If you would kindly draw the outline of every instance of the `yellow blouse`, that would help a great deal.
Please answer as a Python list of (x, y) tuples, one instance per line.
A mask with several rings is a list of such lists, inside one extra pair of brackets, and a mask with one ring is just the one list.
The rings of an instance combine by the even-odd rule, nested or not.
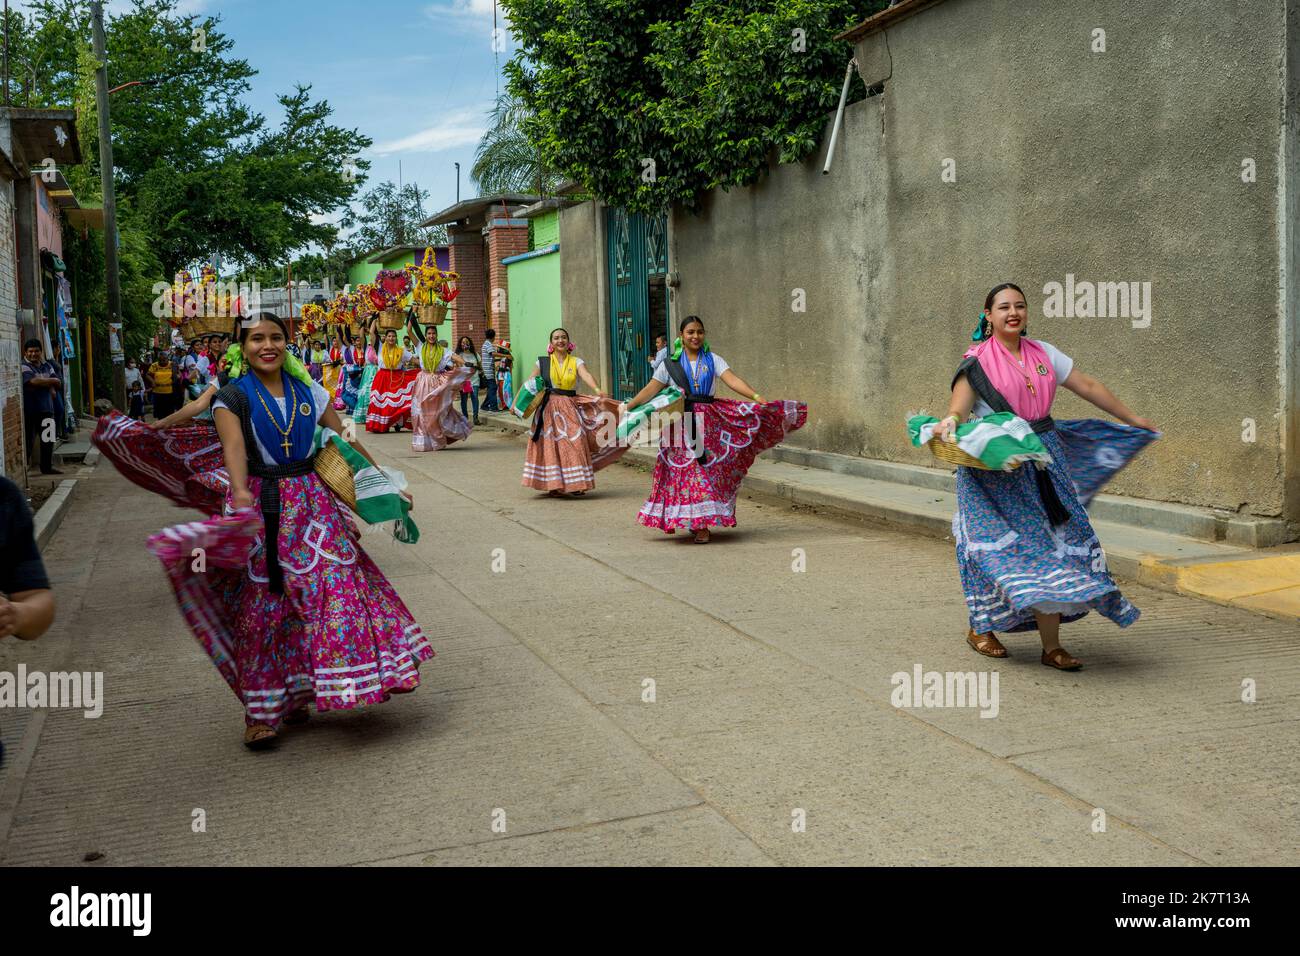
[(562, 360), (553, 352), (550, 357), (550, 365), (549, 374), (553, 389), (575, 390), (577, 379), (577, 359), (570, 354), (564, 356)]

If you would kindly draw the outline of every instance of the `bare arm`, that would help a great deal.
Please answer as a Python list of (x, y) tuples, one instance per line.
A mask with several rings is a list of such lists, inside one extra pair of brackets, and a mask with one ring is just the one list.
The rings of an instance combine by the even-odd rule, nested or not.
[(721, 373), (720, 377), (724, 384), (739, 394), (748, 399), (759, 400), (760, 395), (741, 379), (729, 368)]
[(247, 458), (244, 439), (238, 416), (228, 409), (223, 407), (214, 410), (213, 417), (223, 448), (224, 460), (231, 484), (232, 502), (236, 508), (252, 507), (255, 501), (248, 487)]
[(635, 408), (643, 405), (655, 396), (665, 388), (665, 384), (652, 377), (649, 382), (634, 396), (625, 403), (625, 406), (629, 408)]
[(935, 429), (934, 436), (943, 440), (958, 424), (968, 418), (974, 406), (976, 399), (975, 393), (968, 380), (967, 376), (962, 374), (954, 384), (950, 401), (948, 414)]
[(1138, 416), (1102, 383), (1096, 379), (1077, 370), (1072, 370), (1062, 384), (1066, 388), (1092, 404), (1127, 424), (1153, 431), (1159, 430), (1150, 420)]
[(41, 636), (53, 622), (55, 611), (55, 603), (53, 592), (47, 588), (12, 593), (7, 599), (0, 595), (0, 637), (13, 636), (23, 640), (33, 640)]
[(609, 397), (600, 388), (598, 383), (589, 371), (585, 363), (577, 367), (577, 374), (588, 387), (603, 397)]
[(218, 390), (216, 384), (209, 384), (197, 398), (188, 403), (184, 407), (160, 421), (156, 421), (150, 424), (151, 428), (155, 430), (171, 427), (191, 419), (205, 410), (210, 406)]

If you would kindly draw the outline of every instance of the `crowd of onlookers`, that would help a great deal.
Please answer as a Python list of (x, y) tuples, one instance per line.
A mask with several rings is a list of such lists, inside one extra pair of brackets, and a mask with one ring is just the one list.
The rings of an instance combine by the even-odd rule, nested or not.
[(138, 357), (126, 357), (125, 378), (129, 417), (143, 419), (146, 406), (151, 406), (155, 419), (165, 418), (185, 405), (188, 398), (215, 379), (223, 366), (225, 354), (231, 340), (231, 335), (214, 334), (196, 339), (187, 347), (180, 345), (144, 352)]

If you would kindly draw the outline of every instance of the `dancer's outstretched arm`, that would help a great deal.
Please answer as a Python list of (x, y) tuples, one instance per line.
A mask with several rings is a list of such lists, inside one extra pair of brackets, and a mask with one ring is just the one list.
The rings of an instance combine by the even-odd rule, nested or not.
[(760, 401), (760, 395), (734, 373), (731, 369), (728, 369), (721, 373), (720, 377), (724, 384), (737, 393), (748, 399), (756, 401)]

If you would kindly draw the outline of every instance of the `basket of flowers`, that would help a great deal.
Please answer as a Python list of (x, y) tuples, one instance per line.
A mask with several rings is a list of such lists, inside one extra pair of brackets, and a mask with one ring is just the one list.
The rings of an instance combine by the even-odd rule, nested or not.
[(419, 262), (406, 267), (410, 280), (412, 302), (422, 325), (438, 325), (446, 320), (450, 303), (458, 293), (458, 274), (451, 272), (444, 272), (438, 268), (433, 250), (428, 247)]
[[(411, 286), (409, 274), (404, 270), (386, 270), (378, 271), (375, 281), (375, 290), (378, 294), (380, 313), (379, 327), (386, 331), (392, 329), (400, 330), (406, 323), (405, 301), (409, 296)], [(377, 297), (372, 292), (372, 300)]]

